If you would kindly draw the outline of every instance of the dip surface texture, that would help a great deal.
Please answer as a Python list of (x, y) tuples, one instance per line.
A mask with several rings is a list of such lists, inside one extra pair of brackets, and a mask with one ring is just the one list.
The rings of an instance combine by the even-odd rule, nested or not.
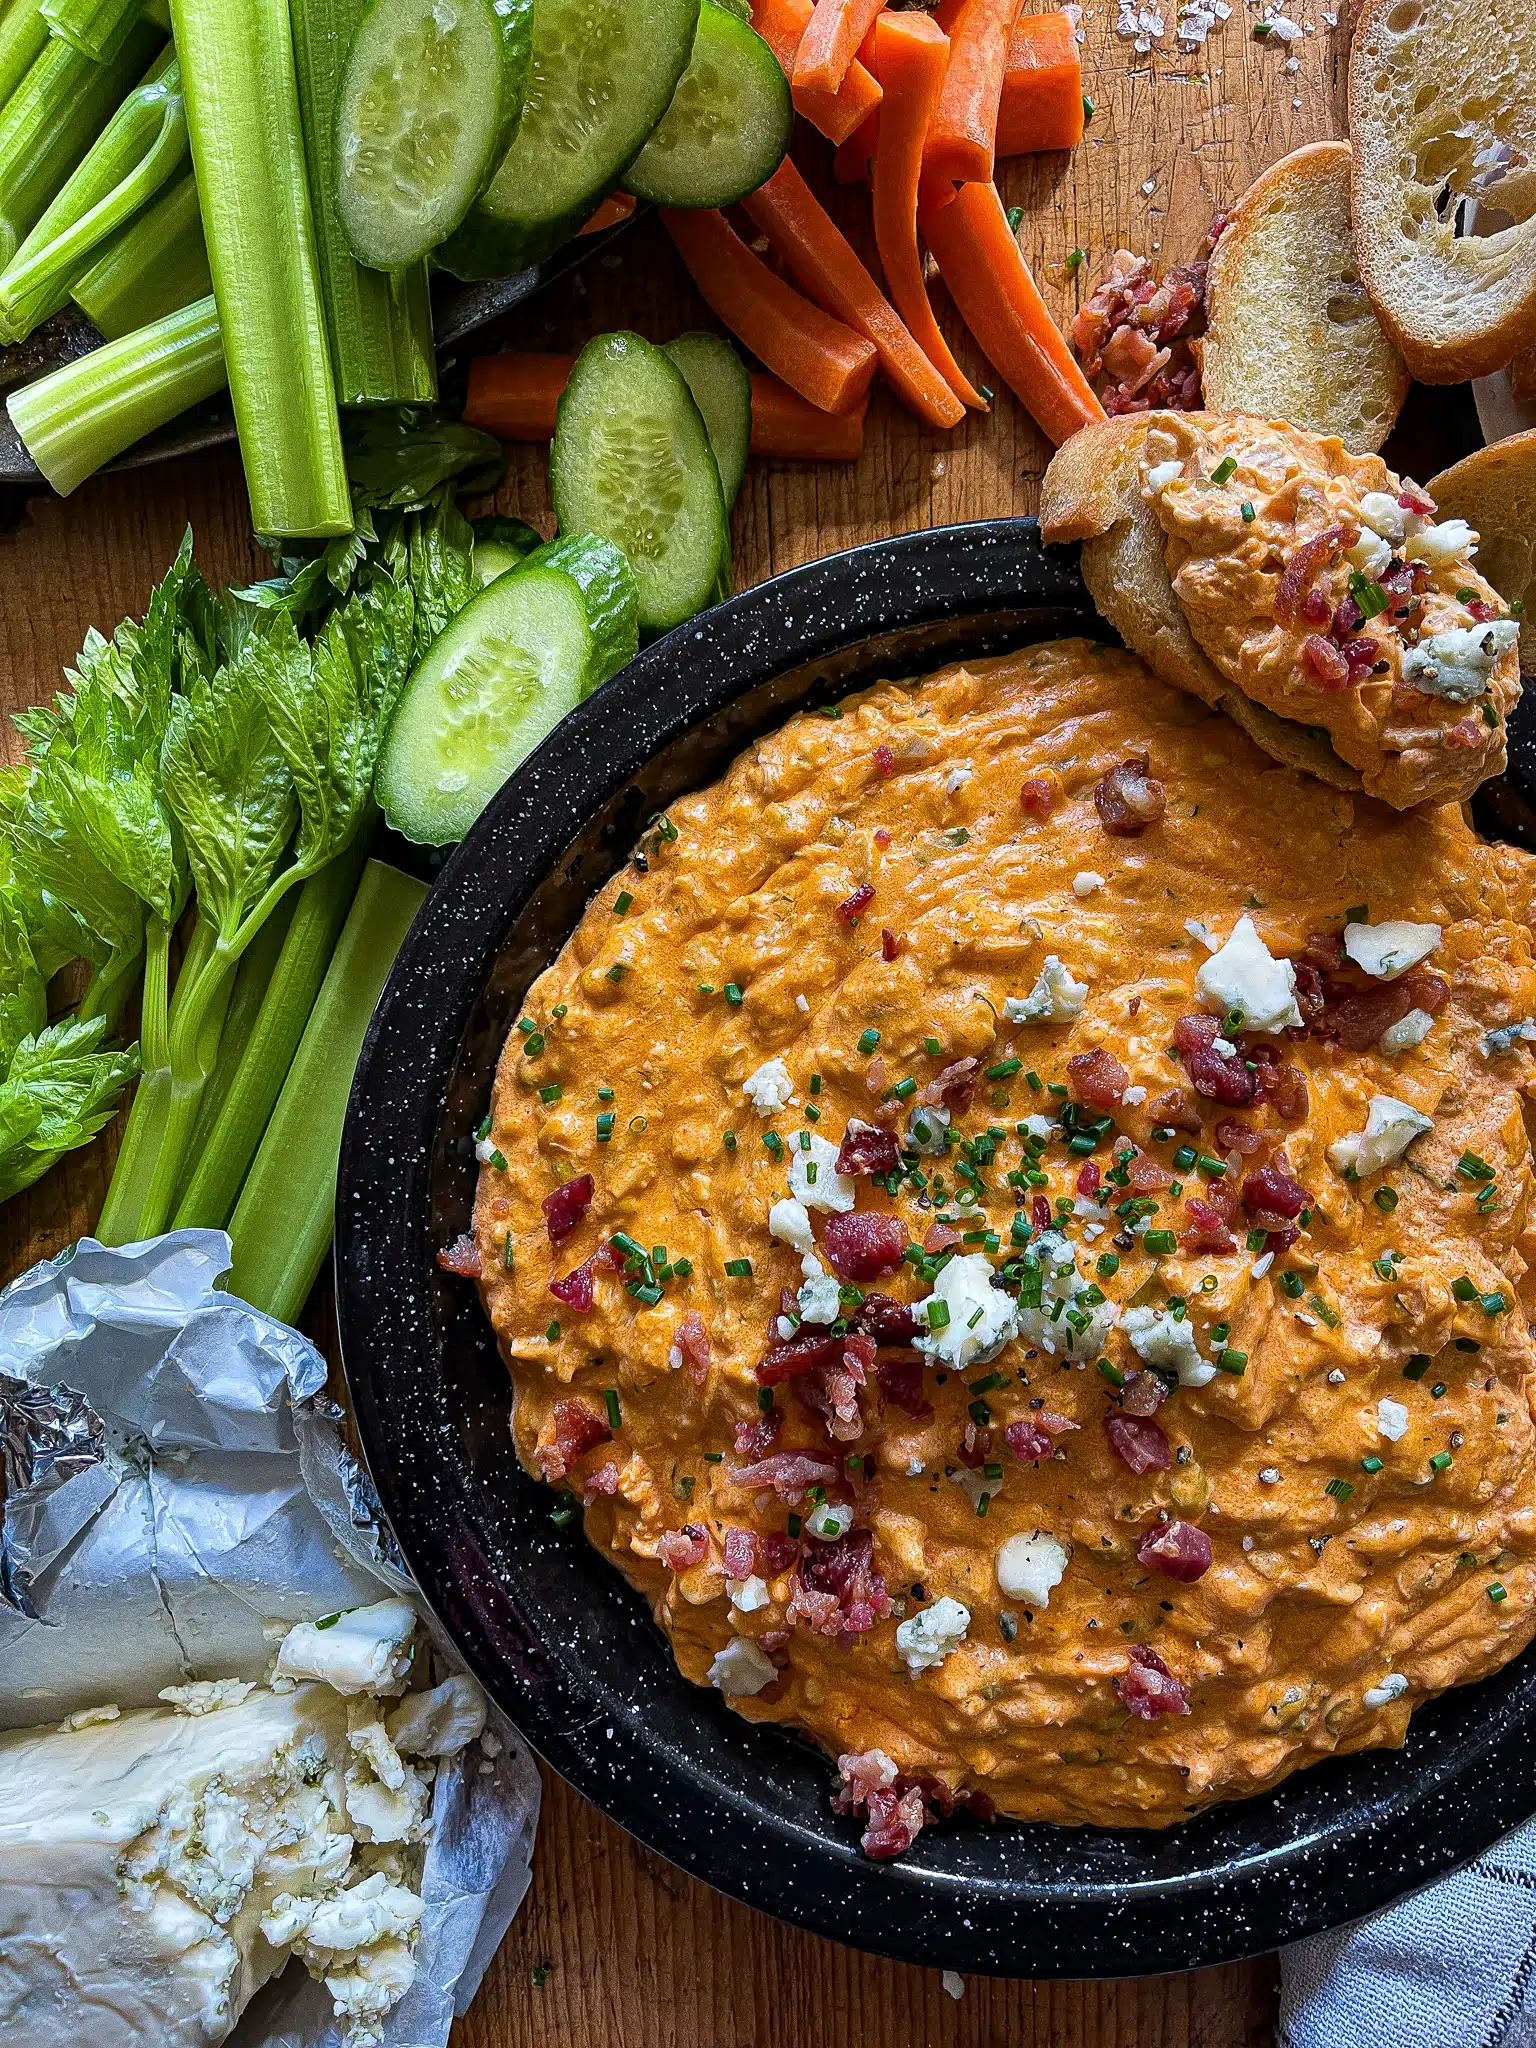
[(1053, 1822), (1160, 1826), (1331, 1753), (1400, 1742), (1417, 1703), (1507, 1662), (1536, 1624), (1528, 1143), (1522, 1113), (1536, 992), (1528, 925), (1536, 863), (1476, 839), (1454, 806), (1403, 816), (1276, 767), (1236, 730), (1118, 653), (1073, 640), (846, 700), (838, 716), (800, 715), (653, 829), (534, 988), (502, 1057), (482, 1157), (472, 1264), (516, 1387), (514, 1434), (523, 1463), (584, 1499), (588, 1535), (645, 1592), (689, 1679), (717, 1684), (746, 1716), (798, 1725), (842, 1759), (849, 1800), (906, 1780)]

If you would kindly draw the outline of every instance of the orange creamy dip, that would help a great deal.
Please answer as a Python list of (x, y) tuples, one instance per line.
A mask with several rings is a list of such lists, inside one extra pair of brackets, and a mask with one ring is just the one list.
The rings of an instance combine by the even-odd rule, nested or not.
[[(1406, 817), (1277, 768), (1226, 721), (1162, 686), (1132, 657), (1071, 640), (847, 700), (838, 716), (801, 716), (742, 756), (718, 785), (676, 804), (533, 987), (500, 1064), (475, 1216), (483, 1298), (514, 1377), (517, 1454), (585, 1499), (587, 1533), (646, 1595), (691, 1680), (719, 1683), (746, 1717), (795, 1724), (840, 1757), (882, 1752), (898, 1772), (1028, 1819), (1165, 1825), (1212, 1799), (1252, 1793), (1321, 1755), (1401, 1742), (1414, 1706), (1513, 1657), (1536, 1624), (1525, 1042), (1485, 1038), (1536, 1013), (1531, 860), (1479, 842), (1452, 806)], [(783, 1294), (828, 1309), (802, 1252), (769, 1233), (793, 1160), (823, 1269), (839, 1181), (915, 1245), (945, 1216), (981, 1293), (914, 1255), (858, 1290), (915, 1305), (948, 1288), (958, 1312), (919, 1339), (917, 1420), (888, 1395), (866, 1345), (862, 1386), (821, 1371), (758, 1383), (765, 1358), (829, 1327), (776, 1322)], [(1247, 1030), (1195, 977), (1246, 915), (1271, 963), (1337, 945), (1348, 915), (1360, 926), (1401, 919), (1440, 930), (1413, 971), (1425, 1035), (1395, 1054), (1308, 1032)], [(1235, 1106), (1195, 1092), (1174, 1028), (1218, 1004), (1224, 1072), (1263, 1073), (1274, 1099)], [(1433, 1120), (1387, 1168), (1346, 1179), (1328, 1149), (1366, 1130), (1374, 1096)], [(806, 1139), (839, 1147), (851, 1119), (897, 1134), (901, 1179), (804, 1174)], [(769, 1457), (800, 1453), (833, 1470), (816, 1496), (732, 1479), (771, 1396)], [(941, 1156), (906, 1145), (924, 1090), (960, 1061), (980, 1063)], [(1144, 755), (1164, 810), (1130, 837), (1106, 830), (1104, 777)], [(1298, 1223), (1256, 1234), (1239, 1185), (1270, 1164), (1306, 1192)], [(1351, 964), (1329, 968), (1327, 1018), (1403, 1010), (1386, 981)], [(1137, 1471), (1115, 1446), (1128, 1410), (1151, 1413), (1167, 1462)], [(556, 1248), (542, 1204), (590, 1173), (592, 1202)], [(868, 1533), (866, 1567), (826, 1605), (827, 1553)], [(659, 1269), (602, 1270), (615, 1232), (663, 1258)], [(588, 1311), (548, 1292), (597, 1253)], [(1138, 1555), (1154, 1544), (1210, 1562), (1191, 1582)], [(602, 1440), (566, 1455), (556, 1406), (563, 1405)], [(751, 1534), (757, 1569), (727, 1585), (725, 1562)], [(1001, 1319), (1015, 1334), (994, 1355), (968, 1356)], [(1078, 1015), (1010, 1022), (1008, 1004), (1071, 1010)], [(1077, 1192), (1086, 1159), (1104, 1199)]]

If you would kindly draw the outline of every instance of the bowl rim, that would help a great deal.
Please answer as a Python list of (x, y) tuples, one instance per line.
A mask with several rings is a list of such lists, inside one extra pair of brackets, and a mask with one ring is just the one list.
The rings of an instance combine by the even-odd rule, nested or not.
[[(364, 1457), (396, 1540), (450, 1640), (537, 1753), (646, 1846), (726, 1893), (796, 1925), (895, 1959), (982, 1973), (1039, 1977), (1128, 1976), (1234, 1961), (1359, 1918), (1466, 1861), (1536, 1810), (1536, 1749), (1520, 1733), (1536, 1702), (1536, 1657), (1526, 1653), (1483, 1682), (1445, 1694), (1415, 1714), (1405, 1747), (1316, 1763), (1250, 1800), (1228, 1801), (1168, 1830), (1071, 1829), (1013, 1822), (969, 1834), (956, 1870), (926, 1830), (909, 1860), (873, 1864), (858, 1854), (847, 1822), (837, 1838), (777, 1810), (722, 1796), (697, 1760), (667, 1746), (520, 1611), (481, 1550), (445, 1543), (443, 1518), (470, 1488), (464, 1472), (424, 1451), (434, 1490), (424, 1496), (413, 1435), (445, 1348), (432, 1202), (433, 1161), (467, 1024), (522, 909), (595, 813), (674, 741), (790, 672), (803, 675), (891, 634), (1057, 611), (1108, 643), (1076, 570), (1076, 550), (1044, 550), (1035, 520), (1003, 519), (909, 533), (815, 560), (772, 577), (658, 641), (567, 718), (513, 775), (445, 865), (400, 952), (367, 1034), (349, 1105), (338, 1184), (334, 1265), (343, 1366)], [(696, 1712), (699, 1744), (792, 1764), (801, 1746), (779, 1726), (746, 1722), (670, 1668)], [(592, 1626), (635, 1625), (623, 1603), (645, 1603), (579, 1536), (571, 1562), (592, 1600)], [(1011, 1875), (997, 1842), (1051, 1840), (1052, 1883)], [(1264, 1823), (1277, 1822), (1285, 1839), (1264, 1840)]]

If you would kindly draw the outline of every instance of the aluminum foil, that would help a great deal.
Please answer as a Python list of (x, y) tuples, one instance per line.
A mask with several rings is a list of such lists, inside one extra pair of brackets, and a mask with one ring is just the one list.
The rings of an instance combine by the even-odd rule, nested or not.
[[(225, 1675), (260, 1680), (292, 1623), (415, 1590), (383, 1521), (370, 1480), (339, 1439), (322, 1357), (304, 1337), (216, 1289), (231, 1260), (224, 1233), (190, 1229), (117, 1250), (85, 1238), (55, 1261), (39, 1264), (0, 1292), (0, 1443), (7, 1483), (0, 1551), (0, 1726), (47, 1724), (94, 1704), (154, 1705), (161, 1687)], [(427, 1906), (417, 1950), (418, 1979), (385, 2026), (385, 2048), (443, 2048), (454, 2014), (464, 2011), (527, 1889), (541, 1794), (527, 1749), (493, 1707), (488, 1737), (440, 1766), (434, 1790), (434, 1826), (421, 1887)], [(295, 1964), (254, 2002), (231, 2038), (243, 2048), (340, 2048), (327, 1994)], [(458, 1664), (417, 1602), (443, 1668)]]

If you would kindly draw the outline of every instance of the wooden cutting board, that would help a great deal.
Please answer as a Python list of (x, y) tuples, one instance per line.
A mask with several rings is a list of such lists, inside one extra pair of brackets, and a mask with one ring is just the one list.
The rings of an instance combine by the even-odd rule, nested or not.
[[(832, 2035), (849, 2048), (1259, 2048), (1273, 2039), (1277, 1970), (1273, 1960), (1194, 1974), (1103, 1985), (970, 1979), (956, 2001), (933, 1971), (877, 1961), (786, 1928), (718, 1896), (642, 1849), (562, 1784), (550, 1777), (534, 1889), (455, 2040), (456, 2048), (790, 2048)], [(1202, 47), (1178, 44), (1175, 0), (1145, 9), (1164, 24), (1145, 53), (1117, 31), (1116, 0), (1083, 8), (1085, 82), (1097, 108), (1080, 150), (1003, 166), (1004, 200), (1024, 207), (1020, 242), (1050, 305), (1064, 319), (1117, 245), (1173, 262), (1201, 255), (1212, 212), (1229, 205), (1261, 169), (1299, 144), (1344, 133), (1348, 0), (1337, 24), (1311, 0), (1288, 0), (1304, 34), (1293, 42), (1252, 38), (1257, 6), (1238, 0)], [(94, 482), (66, 505), (39, 499), (22, 528), (0, 540), (0, 704), (8, 712), (50, 695), (89, 625), (107, 631), (141, 606), (190, 521), (209, 578), (244, 582), (268, 570), (253, 542), (238, 462), (224, 454)], [(752, 465), (733, 521), (738, 588), (802, 561), (896, 531), (1035, 510), (1049, 448), (1009, 393), (947, 438), (923, 428), (876, 390), (862, 460), (847, 466)], [(509, 346), (571, 350), (592, 334), (622, 325), (658, 340), (712, 322), (656, 221), (643, 219), (619, 245), (515, 315), (504, 336)], [(0, 1280), (91, 1229), (105, 1188), (115, 1130), (0, 1212)], [(516, 448), (496, 508), (553, 528), (543, 451)], [(831, 186), (829, 147), (802, 134), (795, 154), (852, 237), (873, 261), (864, 194)], [(938, 286), (934, 297), (968, 375), (998, 381), (955, 327)], [(329, 1302), (316, 1302), (308, 1322), (328, 1342)], [(1063, 263), (1079, 246), (1088, 258), (1074, 279)]]

